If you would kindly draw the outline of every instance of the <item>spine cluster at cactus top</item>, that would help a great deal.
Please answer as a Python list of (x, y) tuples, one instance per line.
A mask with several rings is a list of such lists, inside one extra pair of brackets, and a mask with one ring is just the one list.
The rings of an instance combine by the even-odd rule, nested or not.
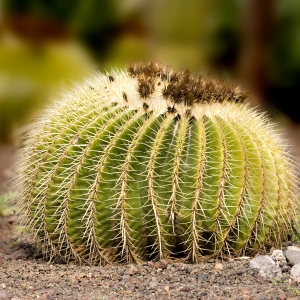
[(296, 178), (292, 160), (289, 156), (281, 139), (266, 118), (243, 102), (247, 95), (238, 88), (185, 71), (177, 71), (158, 63), (130, 65), (125, 71), (114, 70), (110, 73), (97, 75), (57, 101), (41, 115), (20, 151), (18, 170), (19, 193), (17, 199), (25, 224), (31, 229), (36, 246), (46, 259), (59, 258), (67, 262), (71, 261), (103, 265), (107, 263), (137, 263), (154, 259), (180, 260), (195, 262), (211, 257), (251, 254), (271, 246), (278, 246), (289, 237), (295, 212), (296, 194)]

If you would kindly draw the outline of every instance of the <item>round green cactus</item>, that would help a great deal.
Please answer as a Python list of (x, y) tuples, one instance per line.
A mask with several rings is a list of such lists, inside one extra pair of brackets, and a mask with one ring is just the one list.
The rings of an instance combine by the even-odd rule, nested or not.
[(141, 262), (153, 259), (183, 260), (195, 262), (214, 256), (234, 256), (256, 252), (268, 246), (278, 246), (289, 237), (295, 210), (296, 179), (293, 163), (281, 139), (265, 116), (243, 102), (247, 95), (238, 88), (183, 71), (178, 71), (158, 64), (150, 63), (145, 65), (131, 65), (123, 72), (115, 70), (108, 74), (99, 74), (57, 101), (40, 117), (20, 151), (18, 202), (26, 225), (30, 227), (37, 247), (47, 259), (59, 258), (65, 261), (85, 262), (95, 264)]

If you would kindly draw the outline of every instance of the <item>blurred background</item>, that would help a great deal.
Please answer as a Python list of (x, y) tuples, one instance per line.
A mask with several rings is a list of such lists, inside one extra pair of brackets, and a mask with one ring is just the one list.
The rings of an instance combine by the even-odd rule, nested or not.
[(153, 60), (207, 75), (215, 76), (226, 81), (235, 83), (250, 91), (250, 103), (268, 113), (275, 121), (290, 141), (292, 154), (299, 159), (300, 137), (300, 115), (297, 103), (300, 98), (300, 0), (213, 0), (73, 0), (26, 0), (0, 0), (0, 194), (10, 189), (8, 180), (12, 173), (13, 153), (20, 145), (21, 138), (31, 121), (50, 100), (59, 97), (60, 93), (94, 72), (116, 67), (123, 68), (128, 62)]

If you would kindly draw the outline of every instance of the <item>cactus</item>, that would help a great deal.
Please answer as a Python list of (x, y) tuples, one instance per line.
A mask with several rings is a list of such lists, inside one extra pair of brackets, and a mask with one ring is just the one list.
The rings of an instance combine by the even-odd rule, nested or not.
[(109, 73), (96, 75), (70, 93), (63, 95), (61, 101), (55, 101), (36, 122), (35, 129), (29, 133), (19, 154), (18, 175), (19, 189), (17, 199), (23, 221), (31, 230), (35, 244), (46, 259), (59, 258), (66, 262), (72, 261), (100, 265), (111, 263), (138, 263), (149, 260), (161, 259), (197, 262), (212, 257), (236, 256), (255, 253), (271, 246), (280, 246), (289, 236), (295, 214), (296, 192), (296, 179), (293, 159), (289, 156), (282, 140), (267, 117), (244, 102), (248, 95), (236, 87), (184, 71), (154, 63), (129, 65), (125, 71), (113, 70)]

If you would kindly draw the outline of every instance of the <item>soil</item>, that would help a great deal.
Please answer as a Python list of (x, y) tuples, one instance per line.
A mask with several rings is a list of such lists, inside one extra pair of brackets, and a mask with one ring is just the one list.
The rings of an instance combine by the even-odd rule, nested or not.
[[(250, 258), (230, 259), (226, 261), (219, 261), (213, 260), (199, 264), (185, 264), (181, 263), (169, 264), (165, 261), (151, 262), (141, 265), (112, 266), (110, 265), (103, 267), (71, 264), (67, 265), (57, 261), (52, 263), (45, 261), (35, 250), (31, 243), (30, 235), (20, 230), (18, 217), (13, 214), (0, 217), (0, 299), (10, 300), (37, 299), (76, 299), (80, 300), (113, 299), (198, 299), (215, 300), (219, 299), (254, 300), (293, 300), (300, 299), (300, 283), (292, 278), (289, 273), (291, 266), (287, 265), (281, 278), (265, 279), (260, 276), (257, 271), (249, 267)], [(0, 145), (0, 194), (11, 189), (11, 182), (14, 147), (7, 145)], [(287, 132), (292, 145), (291, 153), (300, 163), (300, 126), (291, 126)]]
[(284, 268), (282, 278), (265, 279), (258, 275), (258, 271), (249, 267), (250, 258), (230, 259), (226, 261), (217, 261), (213, 260), (199, 264), (187, 264), (179, 263), (169, 264), (165, 261), (151, 262), (141, 265), (114, 266), (110, 265), (103, 267), (71, 264), (67, 265), (59, 262), (50, 263), (43, 260), (30, 243), (29, 235), (17, 230), (18, 218), (13, 215), (0, 218), (0, 228), (1, 232), (0, 245), (0, 299), (10, 300), (41, 299), (46, 300), (63, 299), (89, 300), (112, 299), (202, 299), (215, 300), (231, 299), (242, 300), (293, 300), (300, 299), (300, 283), (290, 277), (290, 265)]

